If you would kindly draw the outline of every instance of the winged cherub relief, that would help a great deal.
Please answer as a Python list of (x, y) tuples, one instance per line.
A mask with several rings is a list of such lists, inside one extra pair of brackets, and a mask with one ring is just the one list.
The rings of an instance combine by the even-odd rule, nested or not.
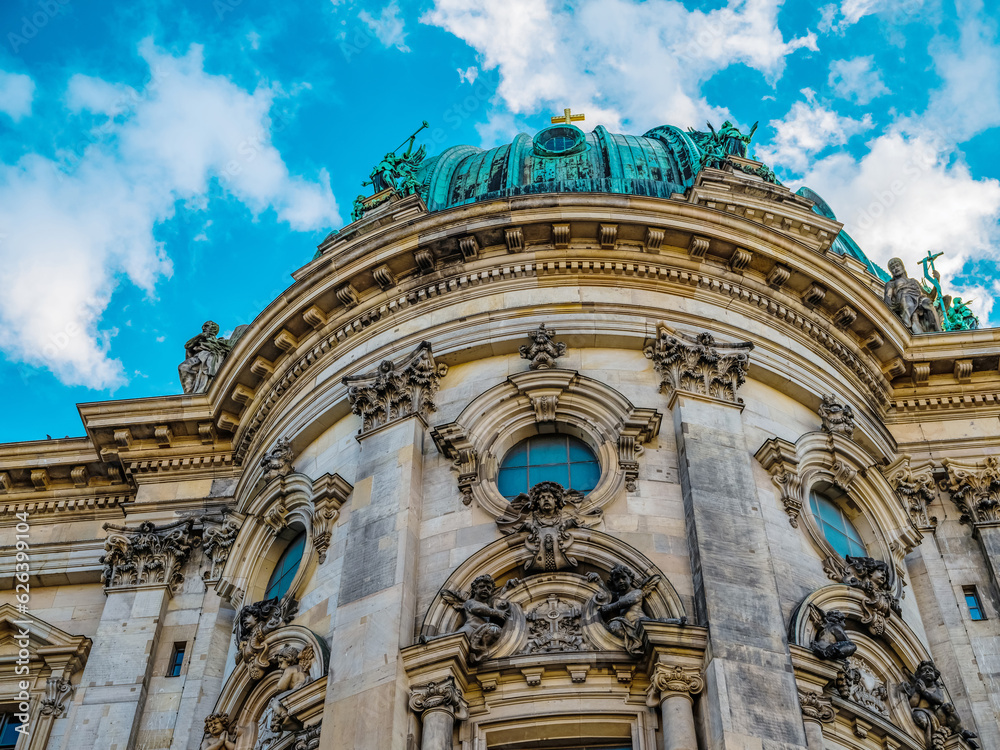
[(840, 610), (831, 610), (825, 611), (810, 603), (808, 613), (810, 618), (817, 627), (817, 634), (810, 647), (814, 654), (820, 659), (833, 660), (843, 660), (853, 655), (857, 649), (856, 644), (851, 641), (845, 629), (846, 617)]
[[(598, 610), (608, 631), (625, 641), (625, 649), (631, 655), (641, 655), (643, 651), (643, 636), (640, 624), (645, 621), (653, 621), (684, 625), (688, 622), (686, 617), (657, 619), (647, 616), (644, 607), (644, 600), (654, 591), (662, 577), (657, 574), (651, 575), (640, 581), (630, 568), (622, 564), (617, 564), (611, 570), (604, 592), (597, 594)], [(590, 574), (591, 580), (601, 581), (595, 574)]]
[(526, 493), (522, 493), (511, 500), (509, 510), (496, 521), (500, 530), (508, 535), (524, 531), (528, 533), (523, 545), (531, 553), (524, 563), (525, 572), (553, 572), (577, 566), (578, 560), (569, 552), (575, 539), (570, 529), (591, 527), (599, 523), (602, 517), (602, 511), (597, 509), (584, 513), (579, 510), (584, 496), (575, 490), (567, 490), (557, 483), (547, 481), (536, 484)]
[[(472, 583), (469, 595), (443, 588), (442, 596), (450, 605), (464, 614), (465, 620), (462, 626), (455, 631), (439, 636), (461, 633), (467, 635), (470, 643), (470, 662), (475, 663), (481, 660), (499, 639), (510, 614), (510, 603), (500, 597), (506, 589), (516, 583), (516, 579), (507, 583), (502, 590), (498, 591), (494, 579), (488, 574), (478, 576)], [(421, 638), (423, 642), (433, 639)]]
[(308, 681), (308, 671), (315, 657), (314, 648), (310, 645), (304, 646), (301, 650), (289, 645), (282, 648), (275, 655), (278, 667), (283, 672), (275, 689), (278, 694), (297, 689)]

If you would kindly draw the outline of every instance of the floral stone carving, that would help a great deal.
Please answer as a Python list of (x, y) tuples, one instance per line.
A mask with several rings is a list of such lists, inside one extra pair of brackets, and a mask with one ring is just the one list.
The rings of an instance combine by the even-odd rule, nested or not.
[(923, 731), (927, 750), (942, 750), (947, 739), (954, 735), (962, 736), (971, 748), (979, 748), (975, 740), (977, 735), (963, 727), (953, 704), (946, 700), (945, 690), (938, 671), (932, 661), (922, 661), (918, 666), (915, 674), (906, 673), (907, 681), (900, 685), (901, 692), (907, 697), (914, 723)]
[(964, 466), (948, 459), (942, 461), (948, 472), (948, 482), (946, 486), (961, 513), (960, 522), (976, 525), (1000, 522), (1000, 459), (994, 456), (986, 458), (983, 466)]
[(905, 455), (896, 462), (883, 470), (886, 479), (894, 489), (901, 504), (910, 514), (913, 524), (920, 529), (931, 529), (937, 525), (937, 518), (928, 515), (928, 507), (935, 498), (934, 480), (929, 466), (918, 470), (911, 467), (909, 457)]
[(274, 447), (261, 458), (260, 465), (264, 470), (263, 477), (265, 482), (280, 476), (286, 476), (292, 472), (292, 465), (293, 453), (289, 439), (284, 437), (276, 441)]
[(237, 737), (229, 717), (228, 713), (213, 713), (206, 717), (204, 734), (200, 750), (235, 750)]
[(653, 361), (655, 368), (662, 378), (660, 389), (670, 395), (676, 392), (684, 392), (707, 396), (729, 402), (742, 403), (736, 394), (745, 381), (750, 352), (754, 345), (749, 342), (726, 344), (717, 343), (712, 335), (706, 332), (693, 336), (675, 332), (665, 326), (660, 326), (656, 340), (644, 348), (644, 355)]
[(567, 347), (565, 343), (551, 341), (556, 332), (548, 328), (543, 324), (529, 335), (533, 343), (519, 347), (519, 353), (522, 358), (530, 360), (529, 370), (551, 369), (555, 367), (555, 360), (559, 357), (564, 355)]
[(672, 694), (693, 695), (700, 693), (704, 686), (704, 681), (700, 672), (694, 669), (668, 665), (663, 663), (657, 663), (650, 677), (650, 685), (647, 691), (647, 705), (652, 707)]
[[(462, 626), (453, 632), (467, 634), (470, 644), (470, 662), (475, 663), (483, 659), (491, 647), (499, 640), (503, 628), (510, 614), (510, 603), (500, 596), (503, 592), (498, 592), (494, 579), (488, 573), (477, 577), (472, 583), (469, 596), (459, 592), (443, 589), (442, 596), (450, 605), (464, 614), (465, 620)], [(516, 583), (516, 579), (507, 584), (504, 589)]]
[[(602, 583), (603, 592), (594, 596), (607, 630), (625, 641), (625, 650), (631, 655), (641, 655), (644, 649), (643, 636), (641, 629), (641, 622), (655, 620), (646, 615), (643, 604), (646, 598), (656, 587), (661, 577), (657, 573), (638, 582), (635, 575), (626, 565), (619, 564), (612, 567), (606, 587), (595, 574), (591, 574), (591, 579)], [(687, 618), (666, 618), (655, 621), (682, 625), (687, 623)]]
[(874, 635), (883, 635), (885, 628), (885, 623), (891, 612), (901, 613), (899, 601), (892, 591), (890, 567), (884, 562), (870, 557), (860, 557), (848, 556), (843, 561), (839, 557), (831, 556), (824, 561), (824, 569), (831, 579), (863, 591), (866, 597), (862, 604), (863, 614), (862, 623), (866, 624)]
[(577, 651), (584, 649), (584, 641), (581, 620), (582, 610), (563, 601), (556, 594), (550, 594), (546, 600), (531, 608), (525, 615), (528, 626), (528, 640), (521, 652), (526, 654)]
[(181, 570), (197, 541), (190, 535), (193, 521), (189, 519), (161, 526), (157, 526), (150, 522), (143, 522), (134, 528), (105, 523), (103, 529), (111, 532), (105, 542), (105, 553), (99, 560), (103, 564), (102, 581), (107, 589), (138, 585), (164, 584), (174, 588), (184, 581)]
[(508, 535), (520, 532), (528, 532), (523, 545), (531, 555), (524, 563), (525, 572), (552, 572), (578, 566), (578, 562), (570, 552), (574, 539), (571, 529), (591, 527), (601, 521), (602, 513), (599, 509), (584, 513), (579, 510), (584, 495), (572, 490), (565, 490), (559, 483), (545, 481), (537, 484), (526, 493), (522, 493), (512, 499), (508, 510), (497, 521), (500, 530)]
[(423, 342), (406, 358), (395, 363), (385, 359), (375, 372), (354, 376), (344, 377), (343, 382), (348, 388), (348, 397), (353, 412), (362, 418), (361, 435), (401, 419), (415, 415), (425, 420), (435, 409), (434, 396), (439, 386), (439, 380), (447, 373), (447, 365), (435, 363), (429, 342)]
[(462, 720), (468, 718), (468, 705), (452, 676), (445, 679), (412, 689), (409, 704), (411, 710), (421, 713), (433, 710), (446, 711), (456, 718)]
[(237, 643), (236, 664), (246, 662), (251, 679), (255, 681), (260, 679), (271, 666), (274, 657), (265, 641), (266, 636), (291, 621), (297, 611), (298, 603), (293, 597), (279, 601), (276, 597), (244, 606), (239, 612), (236, 620), (235, 637)]
[(834, 395), (824, 395), (818, 411), (822, 421), (822, 428), (826, 433), (840, 434), (852, 439), (855, 429), (854, 413), (850, 406), (840, 403)]
[(203, 538), (203, 548), (205, 555), (211, 562), (211, 568), (205, 573), (206, 580), (218, 580), (227, 561), (232, 547), (239, 532), (240, 526), (232, 519), (226, 519), (222, 525), (213, 527), (205, 531)]
[(856, 652), (857, 646), (848, 636), (845, 627), (846, 616), (839, 610), (824, 611), (815, 605), (809, 604), (809, 616), (817, 627), (817, 634), (810, 647), (814, 654), (820, 659), (833, 660), (840, 660), (848, 658)]
[(292, 750), (318, 750), (319, 746), (321, 730), (321, 724), (317, 723), (305, 728), (297, 733), (294, 745), (292, 746)]
[(825, 723), (831, 722), (835, 717), (835, 713), (830, 699), (819, 693), (799, 690), (798, 695), (802, 714), (806, 718)]
[(847, 659), (844, 670), (839, 671), (835, 682), (838, 693), (844, 698), (885, 717), (889, 716), (886, 704), (888, 693), (886, 686), (879, 678), (871, 667), (862, 659), (854, 657)]

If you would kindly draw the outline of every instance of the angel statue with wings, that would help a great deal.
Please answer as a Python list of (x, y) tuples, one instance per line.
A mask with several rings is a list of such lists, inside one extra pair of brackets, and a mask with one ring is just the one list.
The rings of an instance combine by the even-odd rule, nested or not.
[(278, 667), (283, 672), (275, 689), (278, 694), (296, 690), (308, 681), (310, 667), (315, 656), (313, 647), (307, 644), (301, 650), (289, 645), (282, 648), (275, 655)]
[(617, 564), (611, 569), (606, 587), (597, 575), (592, 573), (589, 578), (601, 583), (604, 591), (596, 595), (595, 600), (609, 602), (598, 606), (598, 610), (608, 631), (625, 641), (625, 649), (630, 654), (640, 656), (643, 652), (643, 637), (640, 624), (645, 621), (652, 621), (683, 625), (687, 623), (687, 617), (657, 619), (648, 617), (644, 609), (643, 602), (655, 589), (662, 577), (657, 574), (650, 575), (640, 582), (630, 568), (622, 564)]
[(553, 572), (577, 566), (578, 562), (569, 552), (574, 540), (570, 528), (586, 528), (597, 524), (601, 519), (603, 512), (597, 509), (584, 513), (579, 510), (584, 496), (575, 490), (566, 490), (558, 483), (547, 481), (534, 485), (527, 493), (522, 493), (511, 500), (509, 508), (497, 521), (501, 531), (508, 535), (524, 531), (529, 533), (523, 544), (531, 554), (524, 562), (525, 572)]
[(808, 615), (817, 628), (817, 634), (810, 647), (814, 654), (820, 659), (835, 660), (843, 660), (853, 655), (857, 649), (856, 644), (851, 640), (846, 631), (846, 617), (841, 611), (837, 610), (826, 611), (813, 604), (809, 604)]
[(480, 661), (498, 640), (510, 613), (510, 603), (498, 596), (514, 583), (510, 582), (498, 593), (494, 579), (488, 574), (478, 576), (472, 583), (469, 595), (446, 589), (442, 589), (442, 597), (453, 607), (465, 614), (465, 623), (453, 633), (462, 633), (467, 635), (470, 643), (470, 661), (474, 663)]

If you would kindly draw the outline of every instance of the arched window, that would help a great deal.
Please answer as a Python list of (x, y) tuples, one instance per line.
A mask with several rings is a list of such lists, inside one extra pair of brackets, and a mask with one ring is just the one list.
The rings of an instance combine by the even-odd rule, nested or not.
[(820, 492), (814, 490), (810, 494), (810, 507), (814, 520), (828, 542), (841, 557), (854, 556), (867, 556), (866, 549), (857, 530), (838, 505), (832, 500)]
[(503, 496), (510, 499), (542, 481), (552, 481), (585, 494), (596, 486), (600, 478), (600, 465), (594, 452), (579, 438), (563, 434), (535, 435), (515, 445), (504, 457), (498, 475), (498, 488)]
[(265, 593), (264, 599), (281, 598), (287, 593), (298, 569), (303, 556), (306, 538), (304, 531), (291, 541), (280, 557), (269, 579)]

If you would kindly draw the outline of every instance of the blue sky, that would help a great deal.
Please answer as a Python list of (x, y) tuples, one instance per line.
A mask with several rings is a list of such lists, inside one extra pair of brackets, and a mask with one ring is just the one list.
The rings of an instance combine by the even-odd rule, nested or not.
[(248, 322), (291, 282), (290, 273), (307, 262), (326, 233), (342, 225), (372, 165), (426, 119), (429, 154), (460, 142), (489, 147), (538, 130), (567, 105), (588, 115), (584, 126), (638, 134), (660, 123), (696, 127), (730, 118), (746, 127), (759, 120), (756, 151), (793, 188), (806, 183), (824, 197), (868, 255), (881, 264), (899, 254), (917, 276), (917, 259), (939, 249), (946, 286), (969, 298), (983, 319), (1000, 326), (993, 300), (1000, 292), (1000, 45), (997, 10), (988, 3), (924, 0), (841, 0), (825, 4), (755, 0), (724, 2), (600, 0), (429, 0), (406, 2), (212, 0), (115, 3), (98, 0), (3, 0), (0, 4), (0, 393), (0, 442), (83, 434), (75, 403), (181, 392), (176, 370), (186, 341), (210, 318), (227, 331)]

